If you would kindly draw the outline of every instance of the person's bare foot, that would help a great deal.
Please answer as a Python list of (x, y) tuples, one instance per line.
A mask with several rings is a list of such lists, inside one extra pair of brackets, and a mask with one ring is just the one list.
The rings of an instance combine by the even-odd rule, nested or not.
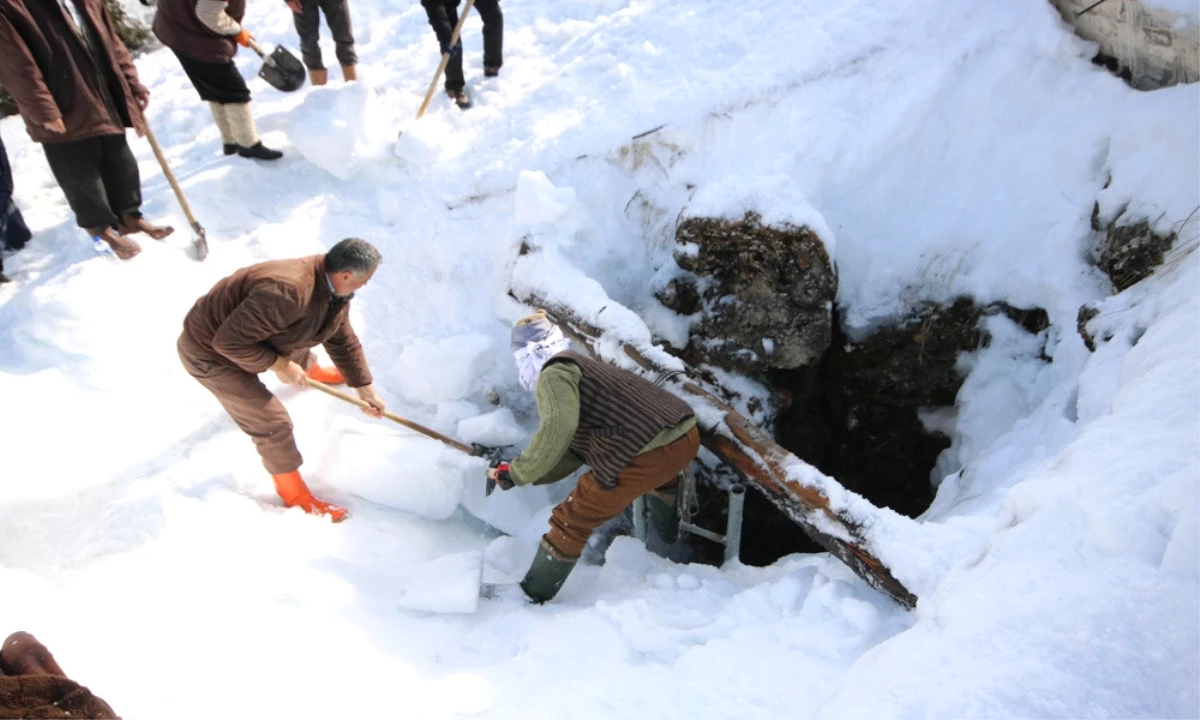
[(154, 239), (162, 239), (170, 235), (174, 232), (174, 228), (170, 226), (159, 227), (149, 223), (143, 218), (139, 216), (128, 215), (123, 218), (121, 224), (121, 234), (126, 235), (138, 232), (143, 232)]
[(141, 252), (140, 246), (134, 241), (119, 234), (111, 228), (105, 228), (92, 231), (93, 235), (99, 236), (102, 240), (108, 244), (118, 258), (122, 260), (127, 260), (135, 256)]

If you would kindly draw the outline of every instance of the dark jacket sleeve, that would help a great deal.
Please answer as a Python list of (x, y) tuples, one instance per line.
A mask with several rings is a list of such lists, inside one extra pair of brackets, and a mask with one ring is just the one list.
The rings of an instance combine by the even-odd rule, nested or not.
[(0, 12), (0, 82), (14, 98), (21, 114), (30, 125), (39, 126), (61, 119), (62, 115), (36, 62), (23, 39), (18, 33), (5, 13)]
[(334, 364), (343, 374), (349, 387), (354, 388), (372, 384), (373, 380), (360, 342), (347, 317), (335, 333), (322, 344)]
[(269, 369), (280, 356), (266, 341), (296, 321), (299, 305), (295, 290), (283, 283), (259, 283), (228, 316), (214, 334), (212, 342), (213, 349), (245, 371), (256, 374)]

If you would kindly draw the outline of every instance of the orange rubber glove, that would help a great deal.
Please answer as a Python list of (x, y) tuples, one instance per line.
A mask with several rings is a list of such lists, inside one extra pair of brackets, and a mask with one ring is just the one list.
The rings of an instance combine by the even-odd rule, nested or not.
[(237, 43), (244, 47), (249, 47), (249, 43), (254, 37), (244, 26), (239, 33), (233, 38)]

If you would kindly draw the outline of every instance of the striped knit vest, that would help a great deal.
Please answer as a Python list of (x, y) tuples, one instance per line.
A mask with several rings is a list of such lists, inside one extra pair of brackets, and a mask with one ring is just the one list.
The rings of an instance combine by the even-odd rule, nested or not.
[(579, 425), (569, 448), (589, 465), (601, 487), (611, 490), (617, 486), (617, 474), (628, 466), (637, 453), (659, 433), (680, 423), (694, 414), (690, 406), (679, 398), (631, 372), (568, 351), (555, 356), (547, 362), (573, 362), (581, 369)]

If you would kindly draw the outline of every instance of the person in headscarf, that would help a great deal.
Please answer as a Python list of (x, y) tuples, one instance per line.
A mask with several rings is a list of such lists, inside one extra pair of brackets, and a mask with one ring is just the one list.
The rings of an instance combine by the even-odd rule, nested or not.
[[(559, 481), (585, 464), (589, 467), (570, 494), (552, 510), (549, 531), (542, 538), (536, 555), (520, 586), (532, 602), (543, 603), (553, 598), (565, 582), (594, 529), (622, 513), (625, 507), (644, 494), (662, 513), (674, 514), (678, 476), (696, 456), (700, 442), (694, 411), (686, 402), (633, 373), (573, 352), (561, 329), (541, 310), (516, 322), (511, 334), (511, 346), (522, 387), (536, 392), (540, 424), (529, 446), (515, 459), (488, 469), (489, 482), (504, 490), (527, 485), (541, 485)], [(656, 522), (660, 535), (672, 532)]]

